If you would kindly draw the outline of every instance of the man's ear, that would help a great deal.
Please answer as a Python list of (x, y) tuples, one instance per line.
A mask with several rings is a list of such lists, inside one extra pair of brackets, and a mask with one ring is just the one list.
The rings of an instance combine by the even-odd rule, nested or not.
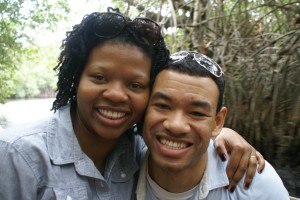
[(212, 136), (213, 138), (218, 136), (222, 129), (224, 125), (226, 116), (227, 114), (227, 108), (223, 106), (219, 112), (217, 114), (215, 120), (215, 124), (216, 126), (214, 130), (213, 131)]

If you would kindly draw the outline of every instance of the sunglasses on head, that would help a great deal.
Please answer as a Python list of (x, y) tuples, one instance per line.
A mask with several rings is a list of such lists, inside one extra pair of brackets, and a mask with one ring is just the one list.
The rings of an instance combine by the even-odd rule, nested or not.
[[(152, 45), (156, 45), (160, 41), (161, 37), (161, 27), (157, 23), (150, 19), (146, 18), (136, 18), (133, 20), (129, 20), (131, 19), (125, 17), (119, 13), (118, 9), (107, 8), (109, 12), (99, 13), (96, 19), (94, 24), (94, 28), (95, 34), (99, 37), (108, 39), (116, 37), (124, 31), (127, 26), (131, 26), (136, 32), (143, 40), (145, 44)], [(111, 9), (118, 12), (110, 12)]]
[(219, 65), (214, 61), (208, 57), (204, 55), (197, 52), (181, 51), (176, 53), (175, 53), (170, 56), (172, 63), (180, 62), (180, 61), (184, 60), (187, 56), (192, 55), (194, 60), (202, 67), (204, 68), (216, 77), (221, 77), (224, 73)]

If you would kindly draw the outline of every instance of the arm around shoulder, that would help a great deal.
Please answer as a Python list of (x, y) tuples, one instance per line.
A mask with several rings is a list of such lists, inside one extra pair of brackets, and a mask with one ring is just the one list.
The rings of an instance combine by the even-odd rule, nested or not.
[(260, 174), (256, 173), (253, 180), (252, 185), (249, 189), (251, 191), (251, 199), (259, 199), (266, 200), (270, 199), (275, 200), (288, 200), (290, 199), (289, 194), (283, 183), (281, 179), (273, 167), (266, 161), (265, 163), (265, 167), (264, 172)]

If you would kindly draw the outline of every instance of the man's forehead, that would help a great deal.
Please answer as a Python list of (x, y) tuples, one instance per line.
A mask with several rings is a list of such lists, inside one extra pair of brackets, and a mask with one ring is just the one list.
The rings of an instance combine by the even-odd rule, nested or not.
[(151, 98), (156, 97), (161, 97), (165, 96), (166, 101), (167, 98), (180, 101), (181, 100), (188, 100), (190, 103), (195, 102), (201, 102), (206, 101), (217, 104), (219, 91), (216, 84), (211, 78), (207, 77), (192, 76), (171, 70), (164, 70), (158, 74), (158, 75), (153, 88)]
[(205, 81), (203, 80), (212, 80), (209, 82), (213, 85), (217, 86), (214, 82), (210, 77), (207, 77), (195, 76), (180, 72), (175, 71), (170, 69), (168, 69), (160, 72), (156, 77), (153, 89), (158, 88), (171, 87), (172, 85), (176, 86), (180, 85), (181, 87), (179, 88), (185, 87), (189, 87), (187, 88), (194, 87), (202, 87)]

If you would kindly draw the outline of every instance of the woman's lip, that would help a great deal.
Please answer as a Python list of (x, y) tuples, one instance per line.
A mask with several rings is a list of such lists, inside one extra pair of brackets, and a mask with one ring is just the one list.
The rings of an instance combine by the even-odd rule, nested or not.
[(125, 112), (115, 111), (104, 109), (98, 109), (98, 112), (103, 116), (110, 119), (114, 119), (114, 120), (123, 118), (126, 114)]
[[(122, 126), (127, 121), (129, 117), (129, 113), (113, 111), (109, 110), (102, 109), (96, 109), (96, 116), (99, 122), (105, 125), (110, 126), (114, 126), (116, 129), (118, 126)], [(103, 110), (104, 110), (106, 111), (104, 112)]]
[(111, 106), (96, 106), (96, 107), (98, 110), (103, 109), (101, 110), (106, 110), (114, 112), (119, 112), (130, 113), (130, 112), (129, 110), (122, 107), (115, 106), (117, 107)]

